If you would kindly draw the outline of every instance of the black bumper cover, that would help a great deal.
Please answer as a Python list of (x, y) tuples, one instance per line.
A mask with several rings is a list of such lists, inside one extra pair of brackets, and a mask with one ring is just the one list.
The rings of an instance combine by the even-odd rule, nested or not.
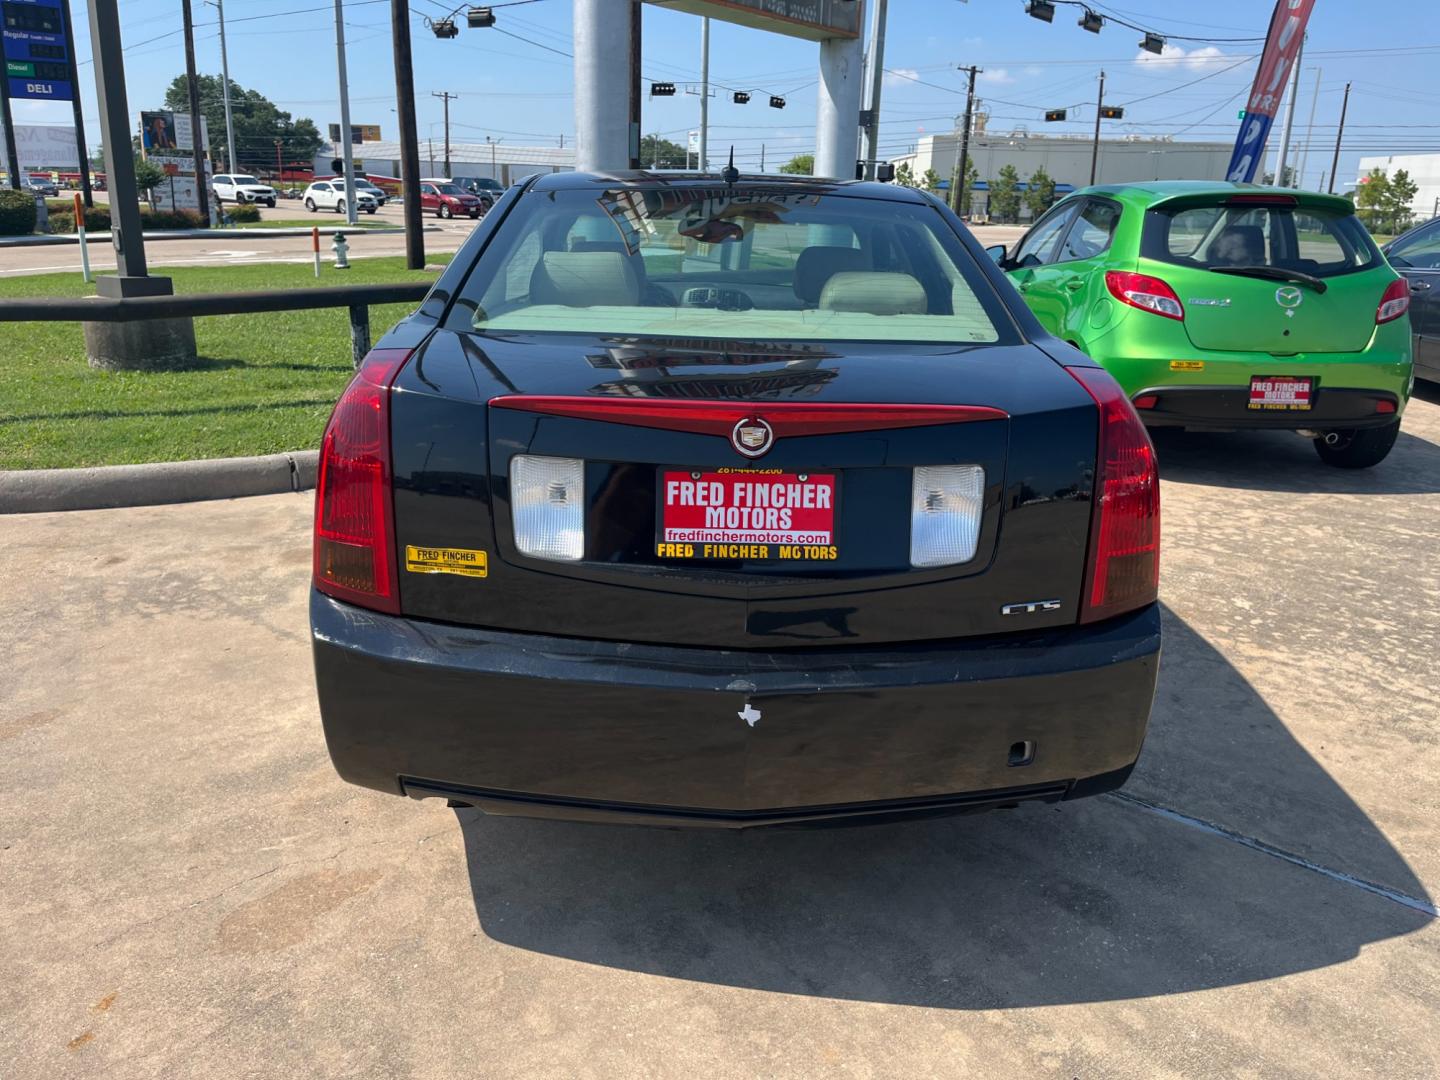
[(1154, 407), (1136, 411), (1148, 427), (1183, 427), (1229, 429), (1294, 429), (1345, 430), (1385, 426), (1397, 420), (1397, 413), (1377, 413), (1377, 403), (1383, 401), (1398, 407), (1397, 397), (1387, 392), (1327, 387), (1316, 385), (1312, 409), (1306, 410), (1250, 410), (1248, 386), (1207, 387), (1203, 386), (1164, 386), (1143, 389), (1132, 395), (1132, 401), (1153, 396), (1158, 398)]
[[(496, 813), (651, 824), (741, 827), (875, 816), (953, 812), (1036, 799), (1074, 798), (1120, 787), (1133, 767), (1145, 735), (1161, 649), (1158, 605), (1092, 626), (923, 645), (758, 652), (634, 645), (493, 631), (380, 615), (311, 592), (311, 622), (318, 691), (327, 744), (338, 773), (350, 782), (397, 794), (445, 797)], [(752, 727), (739, 715), (748, 705), (761, 714)]]

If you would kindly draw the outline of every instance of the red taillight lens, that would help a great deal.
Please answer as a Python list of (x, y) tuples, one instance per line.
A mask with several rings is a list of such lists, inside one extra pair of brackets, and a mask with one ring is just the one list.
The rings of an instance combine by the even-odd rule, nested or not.
[(1148, 275), (1131, 272), (1107, 271), (1105, 277), (1107, 287), (1112, 295), (1125, 304), (1182, 322), (1185, 317), (1184, 309), (1178, 296), (1170, 285), (1161, 279)]
[(1141, 421), (1116, 380), (1099, 368), (1067, 368), (1096, 402), (1099, 410), (1099, 438), (1089, 558), (1082, 601), (1081, 622), (1093, 622), (1145, 606), (1158, 598), (1160, 519), (1159, 480), (1155, 450)]
[(1408, 311), (1410, 304), (1410, 295), (1408, 282), (1402, 278), (1391, 282), (1387, 287), (1378, 305), (1375, 320), (1377, 324), (1383, 324), (1399, 318)]
[(314, 585), (319, 591), (354, 604), (391, 613), (399, 613), (391, 490), (389, 404), (392, 383), (410, 356), (410, 350), (376, 349), (369, 353), (336, 404), (324, 433), (318, 468), (314, 544)]

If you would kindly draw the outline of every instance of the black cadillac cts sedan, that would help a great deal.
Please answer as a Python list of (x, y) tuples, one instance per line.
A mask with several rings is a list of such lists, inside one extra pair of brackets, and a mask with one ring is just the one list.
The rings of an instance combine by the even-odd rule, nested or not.
[(311, 620), (319, 698), (330, 755), (343, 779), (390, 793), (447, 799), (502, 814), (732, 827), (967, 809), (1087, 796), (1121, 786), (1136, 762), (1146, 729), (1160, 652), (1158, 484), (1153, 446), (1118, 385), (1083, 354), (1047, 335), (959, 221), (934, 198), (902, 187), (801, 178), (568, 174), (548, 175), (510, 189), (476, 229), (420, 308), (378, 343), (338, 402), (324, 435), (317, 492)]

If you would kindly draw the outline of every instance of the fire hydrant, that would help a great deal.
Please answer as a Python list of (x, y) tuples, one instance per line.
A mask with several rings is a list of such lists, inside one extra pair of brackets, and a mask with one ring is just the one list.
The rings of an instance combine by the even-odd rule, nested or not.
[(351, 268), (347, 258), (348, 250), (348, 244), (343, 232), (335, 232), (332, 246), (335, 256), (334, 268), (338, 270)]

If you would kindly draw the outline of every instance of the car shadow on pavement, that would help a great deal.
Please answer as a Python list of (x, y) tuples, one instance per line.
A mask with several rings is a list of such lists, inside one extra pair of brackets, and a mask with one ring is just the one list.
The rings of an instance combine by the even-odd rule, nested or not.
[(1440, 445), (1406, 431), (1402, 421), (1402, 431), (1390, 455), (1378, 465), (1368, 469), (1342, 469), (1322, 463), (1309, 440), (1290, 432), (1242, 431), (1223, 433), (1187, 432), (1176, 429), (1152, 429), (1162, 480), (1224, 488), (1323, 494), (1424, 494), (1440, 492)]
[[(1107, 796), (1055, 806), (1027, 805), (1010, 812), (852, 828), (723, 832), (627, 828), (485, 816), (469, 808), (457, 810), (480, 929), (498, 943), (628, 971), (783, 993), (960, 1009), (1004, 1008), (1165, 995), (1265, 980), (1345, 962), (1372, 943), (1418, 930), (1433, 916), (1120, 798)], [(1166, 654), (1150, 741), (1130, 794), (1243, 831), (1257, 826), (1263, 841), (1429, 903), (1423, 887), (1380, 830), (1298, 743), (1245, 679), (1199, 635), (1167, 612)]]

